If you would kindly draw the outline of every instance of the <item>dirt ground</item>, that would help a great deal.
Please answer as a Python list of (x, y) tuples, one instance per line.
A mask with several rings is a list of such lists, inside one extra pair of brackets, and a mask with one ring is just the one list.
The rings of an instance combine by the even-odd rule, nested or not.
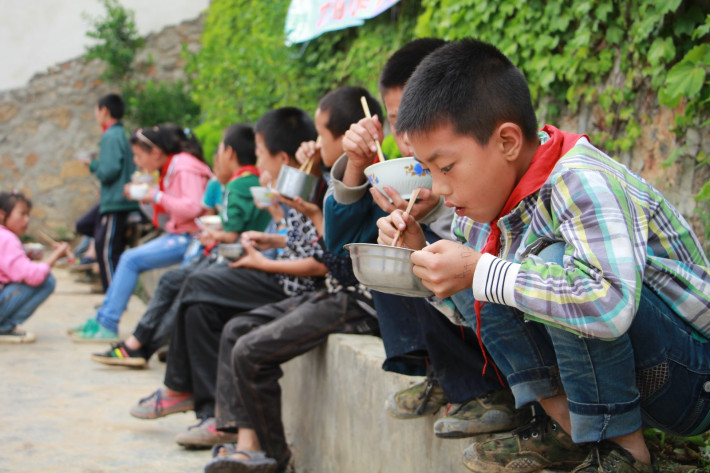
[[(147, 370), (132, 370), (98, 364), (88, 359), (92, 353), (107, 350), (107, 344), (74, 344), (66, 334), (66, 329), (81, 322), (95, 313), (94, 306), (102, 301), (102, 295), (91, 294), (89, 286), (74, 281), (75, 275), (64, 269), (54, 269), (53, 273), (57, 279), (57, 287), (54, 293), (23, 326), (37, 335), (36, 343), (22, 345), (0, 344), (0, 472), (70, 472), (91, 473), (114, 472), (201, 472), (211, 456), (209, 451), (192, 451), (183, 449), (174, 442), (174, 436), (196, 423), (193, 414), (179, 414), (156, 420), (140, 420), (128, 415), (129, 408), (140, 398), (148, 395), (162, 384), (165, 366), (154, 355)], [(143, 312), (144, 304), (134, 296), (120, 324), (122, 337), (129, 335)]]

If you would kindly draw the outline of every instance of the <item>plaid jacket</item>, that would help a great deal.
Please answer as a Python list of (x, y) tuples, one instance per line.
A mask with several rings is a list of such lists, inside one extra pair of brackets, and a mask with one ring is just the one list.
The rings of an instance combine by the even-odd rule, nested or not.
[[(498, 225), (501, 230), (501, 250), (498, 256), (483, 255), (475, 271), (473, 289), (476, 299), (513, 306), (524, 312), (528, 318), (557, 326), (588, 337), (611, 339), (624, 334), (635, 316), (643, 283), (651, 288), (680, 316), (706, 338), (710, 338), (710, 264), (689, 224), (671, 204), (649, 183), (593, 146), (585, 139), (580, 139), (568, 153), (561, 158), (540, 190), (522, 201), (511, 213), (499, 220)], [(453, 223), (453, 232), (471, 247), (482, 249), (491, 227), (459, 216)], [(556, 242), (565, 242), (564, 266), (544, 262), (536, 255), (544, 246)]]

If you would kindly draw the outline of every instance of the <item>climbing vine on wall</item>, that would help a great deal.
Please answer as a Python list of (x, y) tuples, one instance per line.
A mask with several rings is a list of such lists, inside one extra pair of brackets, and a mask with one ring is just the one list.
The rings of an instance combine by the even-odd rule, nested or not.
[[(710, 166), (706, 155), (684, 147), (686, 130), (707, 127), (710, 116), (710, 17), (707, 0), (562, 0), (553, 2), (539, 0), (403, 0), (393, 10), (367, 22), (363, 27), (328, 33), (304, 45), (284, 46), (283, 24), (289, 0), (275, 0), (267, 7), (253, 0), (214, 0), (208, 10), (202, 50), (191, 62), (194, 96), (203, 109), (206, 127), (223, 126), (234, 120), (253, 120), (271, 107), (289, 104), (313, 110), (319, 97), (330, 89), (347, 83), (363, 85), (375, 91), (380, 68), (390, 53), (413, 37), (432, 36), (453, 39), (473, 36), (496, 45), (518, 65), (527, 77), (541, 120), (553, 121), (560, 112), (574, 113), (593, 104), (598, 112), (589, 128), (594, 140), (613, 153), (629, 151), (641, 134), (641, 126), (652, 108), (662, 105), (676, 110), (675, 131), (678, 145), (667, 161), (695, 152), (700, 166)], [(710, 183), (697, 196), (702, 199), (710, 199)]]

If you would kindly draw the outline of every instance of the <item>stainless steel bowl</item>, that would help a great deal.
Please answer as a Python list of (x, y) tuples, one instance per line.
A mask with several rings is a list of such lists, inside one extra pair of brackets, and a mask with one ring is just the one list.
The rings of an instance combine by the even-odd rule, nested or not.
[(241, 243), (233, 243), (229, 244), (225, 243), (220, 243), (218, 246), (218, 254), (228, 260), (232, 261), (236, 261), (244, 255), (244, 249)]
[(288, 198), (300, 197), (304, 200), (310, 202), (314, 202), (317, 196), (319, 177), (314, 175), (308, 174), (295, 168), (283, 164), (280, 170), (278, 178), (274, 189), (280, 194)]
[(420, 278), (414, 275), (412, 271), (413, 266), (410, 260), (410, 255), (414, 250), (404, 248), (364, 243), (352, 243), (343, 246), (350, 252), (355, 276), (362, 284), (373, 290), (398, 295), (412, 297), (428, 297), (435, 294), (424, 286)]

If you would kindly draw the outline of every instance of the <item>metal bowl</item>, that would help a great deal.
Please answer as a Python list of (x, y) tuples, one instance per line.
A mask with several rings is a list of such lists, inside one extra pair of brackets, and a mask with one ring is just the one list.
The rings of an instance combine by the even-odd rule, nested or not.
[(244, 249), (242, 243), (220, 243), (218, 246), (218, 254), (224, 258), (231, 261), (236, 261), (244, 255)]
[(425, 297), (434, 296), (433, 292), (426, 288), (419, 277), (414, 275), (412, 271), (413, 265), (410, 260), (410, 255), (414, 250), (392, 246), (362, 243), (351, 243), (343, 246), (350, 252), (353, 267), (353, 271), (357, 279), (364, 285), (373, 290), (402, 296), (415, 297)]
[(280, 170), (276, 184), (274, 188), (278, 193), (288, 198), (294, 199), (296, 197), (300, 197), (305, 201), (310, 202), (314, 202), (317, 196), (319, 177), (314, 175), (308, 174), (295, 168), (283, 164)]

